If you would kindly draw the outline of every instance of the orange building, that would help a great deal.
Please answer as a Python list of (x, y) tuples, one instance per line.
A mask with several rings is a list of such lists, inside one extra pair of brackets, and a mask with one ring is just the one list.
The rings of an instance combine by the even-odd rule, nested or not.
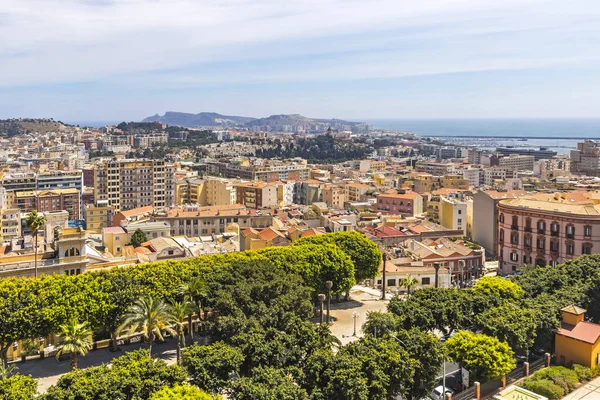
[(562, 315), (562, 319), (561, 326), (555, 334), (555, 346), (556, 362), (561, 365), (569, 366), (573, 364), (580, 364), (592, 368), (597, 367), (600, 354), (600, 325), (585, 321), (584, 320), (585, 309), (573, 305), (561, 309)]

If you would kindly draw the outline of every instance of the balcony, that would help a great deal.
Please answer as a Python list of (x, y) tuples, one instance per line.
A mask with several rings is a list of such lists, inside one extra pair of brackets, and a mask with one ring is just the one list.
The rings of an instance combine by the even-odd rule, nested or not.
[(552, 231), (551, 234), (552, 237), (558, 237), (560, 236), (560, 232), (558, 231)]
[(515, 224), (511, 225), (511, 230), (519, 230), (519, 229), (518, 225), (513, 225)]

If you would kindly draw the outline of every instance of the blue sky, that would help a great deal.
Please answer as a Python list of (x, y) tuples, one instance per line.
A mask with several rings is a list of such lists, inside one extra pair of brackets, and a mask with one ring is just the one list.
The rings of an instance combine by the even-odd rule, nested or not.
[(564, 1), (532, 0), (368, 0), (114, 0), (1, 0), (0, 5), (0, 117), (51, 117), (67, 121), (137, 120), (152, 114), (172, 110), (189, 112), (214, 111), (226, 114), (261, 116), (279, 113), (299, 113), (310, 116), (356, 119), (397, 118), (574, 117), (600, 117), (600, 3), (596, 0)]

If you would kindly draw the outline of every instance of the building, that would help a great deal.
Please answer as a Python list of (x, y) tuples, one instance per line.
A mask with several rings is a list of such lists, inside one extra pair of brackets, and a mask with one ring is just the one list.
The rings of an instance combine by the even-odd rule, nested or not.
[(482, 170), (483, 169), (472, 167), (462, 170), (463, 174), (463, 178), (469, 181), (469, 185), (472, 187), (477, 187), (481, 185), (482, 183)]
[(36, 190), (37, 186), (36, 174), (32, 172), (30, 173), (15, 173), (7, 174), (2, 177), (2, 185), (6, 191), (11, 191), (15, 192), (22, 191), (29, 191)]
[(483, 150), (476, 148), (469, 148), (468, 151), (467, 156), (469, 165), (470, 164), (481, 164), (481, 158), (483, 154)]
[(275, 246), (286, 246), (290, 244), (290, 240), (281, 232), (272, 227), (268, 227), (263, 229), (246, 228), (241, 231), (240, 238), (240, 251), (255, 250)]
[(317, 180), (308, 180), (304, 181), (295, 182), (294, 191), (294, 204), (310, 205), (316, 202), (323, 201), (323, 188), (325, 187), (325, 183)]
[[(414, 261), (411, 257), (400, 257), (400, 258), (389, 260), (386, 264), (386, 289), (395, 293), (407, 292), (408, 288), (401, 286), (401, 282), (408, 277), (416, 279), (417, 284), (411, 288), (411, 292), (420, 288), (435, 287), (436, 271), (433, 266), (424, 266), (422, 262), (418, 261)], [(450, 277), (447, 267), (440, 267), (437, 273), (438, 279), (438, 287), (443, 288), (450, 288)], [(379, 268), (379, 272), (372, 285), (374, 288), (381, 289), (383, 278), (383, 262)]]
[(593, 369), (599, 365), (600, 353), (600, 325), (590, 322), (584, 320), (586, 310), (576, 306), (572, 305), (561, 309), (562, 319), (561, 325), (555, 334), (555, 349), (556, 363), (560, 365), (570, 367), (574, 364), (579, 364)]
[(8, 242), (12, 240), (21, 236), (21, 220), (20, 211), (18, 208), (14, 208), (10, 209), (3, 208), (0, 209), (1, 227), (1, 242)]
[(214, 161), (207, 161), (207, 167), (209, 173), (227, 178), (236, 178), (253, 181), (258, 180), (268, 182), (274, 182), (284, 180), (291, 180), (295, 181), (302, 180), (308, 180), (310, 177), (310, 169), (307, 165), (306, 160), (296, 159), (286, 162), (271, 160), (239, 158), (235, 158), (228, 162)]
[(358, 169), (361, 171), (384, 171), (387, 167), (387, 165), (385, 161), (373, 160), (362, 160), (360, 161), (359, 162)]
[(149, 221), (151, 216), (154, 212), (154, 207), (150, 206), (147, 206), (116, 213), (112, 219), (112, 226), (125, 226), (129, 224), (129, 223)]
[(24, 191), (15, 193), (15, 204), (16, 208), (20, 209), (22, 213), (28, 213), (34, 210), (42, 213), (63, 210), (67, 211), (71, 220), (77, 220), (81, 219), (80, 208), (80, 194), (79, 190), (73, 188), (71, 189), (63, 189), (35, 191)]
[(499, 166), (509, 169), (513, 171), (533, 171), (534, 164), (535, 158), (533, 155), (510, 155), (499, 159)]
[(323, 200), (327, 205), (333, 209), (344, 209), (344, 204), (347, 200), (346, 189), (343, 187), (332, 185), (325, 185), (323, 189)]
[(434, 162), (430, 161), (426, 161), (418, 160), (415, 165), (415, 170), (419, 172), (424, 172), (428, 173), (432, 175), (440, 176), (452, 174), (454, 171), (454, 164), (450, 163)]
[(97, 204), (89, 204), (84, 207), (84, 217), (86, 224), (86, 230), (97, 232), (101, 232), (103, 228), (112, 226), (112, 221), (114, 214), (114, 207), (109, 205), (107, 200), (98, 202)]
[(390, 214), (400, 214), (403, 216), (413, 216), (423, 214), (423, 199), (421, 195), (417, 193), (403, 190), (399, 193), (391, 193), (379, 194), (377, 197), (377, 210)]
[(418, 193), (422, 193), (431, 192), (443, 188), (465, 190), (469, 190), (470, 182), (462, 176), (458, 175), (447, 175), (441, 176), (421, 175), (414, 178), (414, 190)]
[(245, 206), (248, 208), (260, 208), (278, 205), (278, 192), (276, 184), (259, 181), (252, 181), (254, 182), (240, 183), (236, 185), (236, 202)]
[(172, 206), (175, 202), (175, 192), (174, 167), (161, 160), (135, 159), (112, 160), (96, 167), (94, 179), (94, 187), (95, 203), (106, 199), (109, 204), (114, 207), (116, 212), (147, 206), (162, 207)]
[(36, 181), (36, 190), (49, 190), (60, 189), (75, 188), (81, 192), (83, 189), (83, 178), (82, 171), (54, 171), (50, 172), (37, 174)]
[(447, 196), (440, 196), (440, 221), (441, 225), (454, 230), (461, 230), (465, 233), (462, 235), (466, 235), (467, 221), (467, 204), (462, 193), (454, 193)]
[(572, 192), (551, 194), (540, 193), (510, 200), (503, 200), (498, 203), (498, 249), (499, 271), (503, 274), (512, 274), (522, 265), (556, 265), (570, 259), (574, 259), (580, 255), (598, 253), (600, 248), (600, 204), (595, 204), (587, 192)]
[(571, 150), (570, 156), (571, 168), (571, 172), (580, 173), (592, 176), (600, 176), (600, 143), (593, 140), (586, 140), (583, 142), (577, 144), (577, 150)]
[(346, 193), (346, 197), (347, 201), (353, 202), (364, 201), (363, 197), (370, 189), (374, 189), (368, 184), (362, 183), (349, 183), (345, 185)]
[(242, 205), (235, 204), (227, 206), (209, 206), (205, 207), (189, 206), (158, 211), (152, 215), (152, 220), (168, 222), (171, 228), (171, 236), (183, 236), (194, 237), (205, 235), (221, 234), (226, 231), (228, 224), (235, 223), (239, 225), (240, 229), (251, 228), (265, 228), (271, 226), (273, 221), (273, 217), (271, 213), (265, 210), (259, 210), (249, 209)]
[(556, 151), (549, 150), (546, 148), (542, 147), (538, 150), (522, 148), (514, 148), (496, 148), (496, 152), (501, 155), (507, 156), (508, 155), (530, 155), (534, 156), (536, 162), (537, 160), (552, 158), (557, 155)]
[(492, 187), (496, 185), (497, 181), (505, 181), (506, 179), (515, 177), (515, 171), (512, 170), (505, 167), (490, 167), (484, 169), (483, 173), (484, 179), (484, 184), (487, 186)]
[(204, 179), (200, 178), (189, 178), (176, 183), (176, 205), (189, 204), (198, 204), (202, 206), (213, 205), (228, 205), (236, 203), (237, 194), (235, 185), (229, 179), (214, 177), (208, 177)]
[(528, 194), (524, 191), (505, 191), (503, 192), (492, 190), (476, 192), (473, 196), (472, 227), (472, 237), (473, 241), (481, 245), (492, 258), (495, 258), (497, 253), (498, 214), (498, 210), (496, 206), (501, 200), (519, 198)]

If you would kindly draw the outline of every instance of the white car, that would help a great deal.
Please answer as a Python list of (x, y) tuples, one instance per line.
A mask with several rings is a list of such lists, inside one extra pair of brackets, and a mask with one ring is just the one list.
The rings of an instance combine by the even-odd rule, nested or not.
[[(431, 396), (433, 400), (445, 400), (446, 398), (445, 394), (443, 394), (443, 389), (444, 389), (442, 385), (441, 385), (437, 387), (432, 391)], [(448, 387), (446, 387), (445, 393), (453, 395), (454, 394), (453, 390)]]

